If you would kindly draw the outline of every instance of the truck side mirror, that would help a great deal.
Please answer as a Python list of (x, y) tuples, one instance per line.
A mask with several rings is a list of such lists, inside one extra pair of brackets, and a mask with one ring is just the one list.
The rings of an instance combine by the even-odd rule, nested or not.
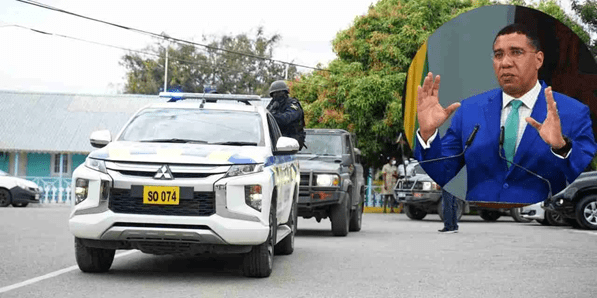
[(96, 148), (102, 148), (104, 147), (112, 141), (110, 131), (108, 130), (100, 130), (98, 131), (94, 131), (90, 136), (90, 145)]
[(293, 138), (285, 137), (280, 137), (277, 142), (275, 152), (273, 152), (274, 155), (278, 155), (295, 154), (297, 153), (299, 149), (299, 145), (297, 140)]

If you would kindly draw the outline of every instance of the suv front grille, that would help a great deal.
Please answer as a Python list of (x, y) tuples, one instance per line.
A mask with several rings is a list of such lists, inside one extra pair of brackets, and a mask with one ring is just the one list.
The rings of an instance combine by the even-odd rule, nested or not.
[(419, 182), (417, 182), (415, 186), (413, 188), (413, 184), (416, 182), (410, 181), (403, 181), (399, 184), (398, 188), (402, 189), (414, 189), (421, 190), (422, 188), (422, 184)]
[[(212, 173), (189, 173), (175, 172), (177, 173), (172, 173), (174, 179), (181, 178), (205, 178), (210, 176), (214, 174)], [(137, 171), (121, 170), (117, 172), (119, 172), (123, 175), (129, 176), (148, 177), (154, 177), (156, 174), (156, 172)]]
[(153, 205), (143, 204), (143, 197), (132, 197), (130, 189), (121, 189), (111, 188), (109, 200), (109, 209), (116, 213), (138, 214), (157, 215), (186, 216), (208, 216), (215, 213), (215, 192), (193, 192), (193, 198), (180, 198), (179, 205)]
[(310, 173), (301, 173), (300, 178), (300, 186), (309, 186), (310, 177)]

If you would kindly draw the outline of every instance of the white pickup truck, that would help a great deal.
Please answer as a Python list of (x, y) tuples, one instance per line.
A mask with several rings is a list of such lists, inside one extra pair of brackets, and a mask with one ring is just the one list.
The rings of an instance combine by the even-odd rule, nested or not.
[(274, 118), (261, 104), (259, 96), (239, 95), (174, 93), (161, 96), (181, 100), (150, 105), (137, 112), (113, 140), (109, 131), (98, 131), (91, 134), (90, 143), (100, 149), (92, 152), (84, 163), (73, 172), (75, 204), (70, 215), (69, 228), (75, 239), (76, 258), (80, 269), (85, 272), (106, 272), (111, 267), (116, 249), (137, 249), (150, 254), (176, 254), (195, 255), (203, 253), (234, 253), (245, 254), (243, 271), (246, 276), (266, 277), (271, 274), (274, 254), (291, 254), (294, 249), (294, 238), (296, 231), (298, 191), (300, 176), (295, 155), (299, 147), (296, 140), (282, 136)]

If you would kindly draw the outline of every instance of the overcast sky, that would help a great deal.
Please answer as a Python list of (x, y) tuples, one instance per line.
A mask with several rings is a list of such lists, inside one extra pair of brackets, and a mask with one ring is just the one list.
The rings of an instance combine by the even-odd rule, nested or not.
[[(324, 65), (335, 58), (331, 44), (337, 32), (349, 28), (355, 17), (366, 14), (369, 6), (378, 0), (251, 0), (197, 0), (193, 1), (173, 0), (166, 1), (142, 0), (37, 0), (42, 3), (79, 14), (135, 28), (157, 33), (164, 32), (173, 37), (201, 42), (202, 35), (216, 35), (246, 33), (254, 33), (257, 26), (263, 26), (267, 35), (281, 34), (282, 40), (275, 53), (276, 59), (314, 66), (321, 61)], [(0, 90), (7, 90), (98, 94), (115, 93), (123, 87), (125, 70), (118, 62), (126, 51), (38, 33), (12, 26), (12, 24), (126, 48), (141, 50), (146, 46), (155, 42), (150, 37), (118, 28), (11, 0), (0, 0)]]

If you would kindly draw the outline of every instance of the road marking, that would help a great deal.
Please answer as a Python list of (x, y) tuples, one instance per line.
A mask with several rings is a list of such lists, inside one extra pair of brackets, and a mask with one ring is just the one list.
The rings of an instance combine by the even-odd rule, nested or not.
[[(65, 273), (78, 269), (78, 265), (74, 265), (66, 268), (49, 273), (45, 275), (33, 278), (19, 283), (4, 287), (0, 288), (0, 293), (3, 293), (19, 288), (41, 281), (58, 276)], [(120, 253), (114, 256), (115, 259), (121, 257), (129, 255), (133, 253), (137, 252), (137, 250), (132, 250), (122, 253)]]
[(597, 232), (591, 231), (574, 230), (573, 230), (569, 230), (572, 232), (577, 233), (589, 234), (590, 235), (597, 236)]

